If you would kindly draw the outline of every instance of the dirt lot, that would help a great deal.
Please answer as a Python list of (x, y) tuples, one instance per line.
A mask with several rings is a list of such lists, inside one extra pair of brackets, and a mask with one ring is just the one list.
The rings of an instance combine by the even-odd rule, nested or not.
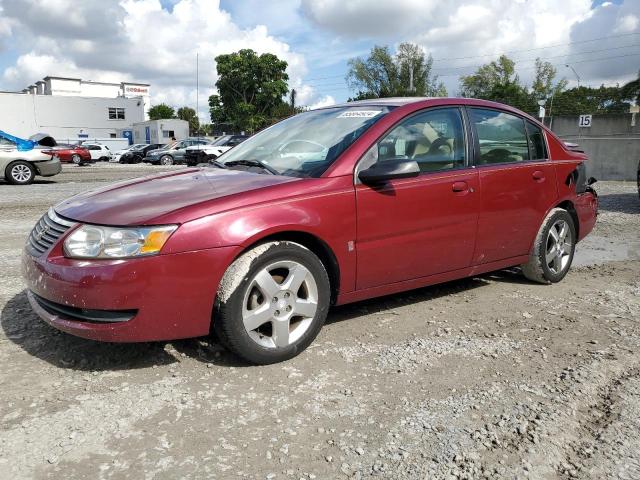
[(0, 478), (219, 478), (291, 479), (376, 478), (403, 479), (448, 478), (640, 478), (640, 204), (633, 184), (600, 183), (601, 214), (594, 234), (579, 245), (574, 268), (562, 283), (550, 287), (528, 283), (516, 271), (505, 271), (333, 309), (321, 334), (309, 350), (287, 363), (265, 367), (248, 367), (207, 339), (140, 345), (102, 344), (75, 338), (46, 326), (29, 309), (19, 271), (19, 255), (28, 230), (48, 206), (72, 194), (115, 180), (161, 170), (146, 166), (103, 165), (84, 168), (69, 167), (56, 179), (21, 188), (0, 183), (0, 365)]

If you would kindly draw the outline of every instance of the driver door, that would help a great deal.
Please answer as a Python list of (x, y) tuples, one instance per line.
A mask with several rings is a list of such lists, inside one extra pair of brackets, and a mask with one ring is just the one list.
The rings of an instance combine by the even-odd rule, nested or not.
[[(469, 150), (464, 119), (461, 108), (448, 107), (425, 110), (403, 120), (368, 150), (356, 169), (357, 229), (357, 289), (364, 289), (470, 267), (474, 248), (479, 209), (477, 172), (469, 163)], [(375, 187), (364, 185), (357, 178), (357, 173), (373, 164), (396, 158), (406, 158), (414, 160), (419, 164), (421, 173), (418, 177), (392, 180)]]

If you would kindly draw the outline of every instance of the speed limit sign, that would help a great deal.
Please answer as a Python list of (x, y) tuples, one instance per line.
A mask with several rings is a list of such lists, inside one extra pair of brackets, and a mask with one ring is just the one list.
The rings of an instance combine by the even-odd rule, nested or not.
[(592, 123), (592, 115), (580, 115), (579, 118), (579, 127), (591, 127)]

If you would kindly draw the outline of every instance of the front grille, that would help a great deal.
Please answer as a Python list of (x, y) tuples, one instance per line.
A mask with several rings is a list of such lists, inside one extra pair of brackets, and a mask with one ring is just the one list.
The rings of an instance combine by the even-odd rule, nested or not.
[(40, 256), (56, 243), (59, 238), (71, 227), (76, 224), (58, 216), (51, 207), (48, 212), (44, 215), (41, 218), (31, 231), (27, 243), (27, 248), (30, 254), (34, 256)]

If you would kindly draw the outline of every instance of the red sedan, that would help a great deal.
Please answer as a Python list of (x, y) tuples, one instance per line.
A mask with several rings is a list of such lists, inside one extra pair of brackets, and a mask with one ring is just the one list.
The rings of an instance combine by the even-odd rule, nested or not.
[(272, 126), (221, 156), (214, 165), (200, 169), (192, 168), (134, 180), (69, 198), (49, 210), (32, 230), (21, 262), (32, 308), (49, 324), (77, 336), (104, 341), (132, 342), (204, 336), (214, 331), (229, 349), (252, 363), (264, 364), (289, 359), (311, 344), (325, 321), (329, 307), (518, 265), (530, 280), (549, 284), (560, 281), (570, 268), (576, 244), (593, 229), (599, 200), (584, 178), (585, 154), (569, 150), (556, 136), (530, 116), (504, 105), (476, 99), (389, 99), (355, 102), (302, 113)]
[(69, 145), (59, 144), (55, 149), (55, 153), (60, 159), (61, 163), (73, 163), (77, 165), (87, 164), (91, 162), (91, 156), (88, 150), (80, 146), (74, 145)]

